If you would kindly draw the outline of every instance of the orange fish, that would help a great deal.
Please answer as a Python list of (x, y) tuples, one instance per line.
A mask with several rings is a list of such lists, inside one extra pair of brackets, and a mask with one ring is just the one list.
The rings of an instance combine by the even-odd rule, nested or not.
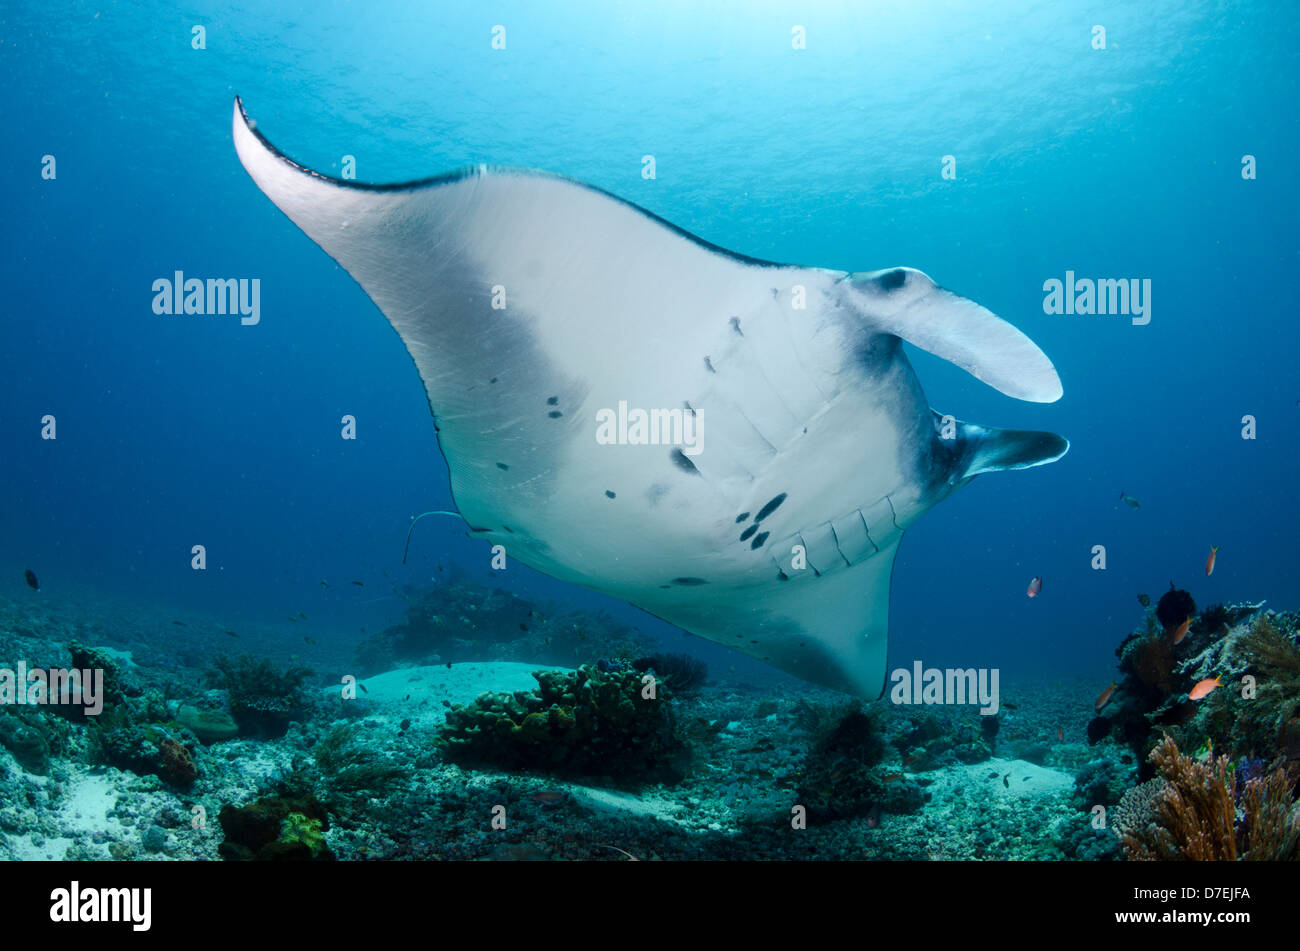
[(1041, 577), (1034, 577), (1029, 584), (1027, 591), (1027, 596), (1032, 599), (1036, 597), (1040, 592), (1042, 587), (1042, 581)]
[(884, 776), (882, 781), (886, 783), (895, 782), (903, 779), (904, 778), (902, 774), (891, 774)]
[(1189, 700), (1199, 700), (1207, 696), (1216, 688), (1222, 686), (1221, 680), (1217, 677), (1202, 680), (1193, 687), (1189, 694)]
[(1063, 729), (1058, 726), (1057, 733), (1058, 741), (1063, 741)]
[(1207, 577), (1211, 575), (1214, 569), (1217, 555), (1218, 546), (1212, 546), (1211, 551), (1206, 563), (1205, 571)]
[(1100, 694), (1095, 702), (1095, 709), (1098, 713), (1107, 705), (1117, 687), (1116, 683), (1113, 680), (1109, 687)]
[(1187, 635), (1192, 619), (1190, 615), (1185, 621), (1172, 631), (1172, 643), (1175, 645), (1179, 644)]
[(555, 790), (542, 790), (534, 793), (532, 797), (535, 802), (547, 806), (553, 806), (562, 803), (568, 798), (566, 792)]

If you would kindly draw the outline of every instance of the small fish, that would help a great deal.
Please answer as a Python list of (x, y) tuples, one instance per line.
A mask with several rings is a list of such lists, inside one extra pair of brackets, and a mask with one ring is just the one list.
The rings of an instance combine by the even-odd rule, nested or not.
[(923, 754), (913, 754), (903, 760), (903, 765), (909, 766), (923, 758)]
[(40, 590), (38, 578), (31, 569), (25, 569), (25, 578), (27, 585), (36, 591)]
[(300, 611), (298, 615), (300, 618), (305, 620), (308, 619), (304, 612)]
[(1186, 636), (1193, 618), (1190, 616), (1175, 629), (1171, 632), (1172, 642), (1175, 645), (1179, 644)]
[(1188, 696), (1190, 700), (1200, 700), (1207, 696), (1216, 688), (1222, 686), (1221, 680), (1217, 677), (1205, 679), (1199, 682), (1193, 687)]
[(1207, 577), (1211, 575), (1214, 569), (1216, 561), (1218, 546), (1212, 546), (1211, 551), (1206, 562), (1205, 571)]
[(1144, 593), (1138, 593), (1137, 598), (1138, 602), (1144, 607), (1149, 607), (1151, 603), (1150, 596)]
[(1057, 731), (1058, 742), (1063, 742), (1064, 738), (1063, 730), (1059, 725)]
[(299, 659), (300, 655), (296, 653), (289, 656), (291, 661), (296, 661)]
[(1014, 703), (1010, 702), (1004, 702), (1001, 706), (1011, 709), (1018, 709), (1018, 705)]
[(368, 690), (362, 682), (358, 681), (357, 685), (363, 692), (368, 694)]
[(409, 729), (412, 721), (408, 718), (404, 718), (399, 725), (400, 728), (403, 732)]
[(1036, 597), (1041, 592), (1042, 586), (1042, 581), (1041, 577), (1034, 577), (1029, 584), (1027, 591), (1027, 596), (1032, 599)]
[(445, 666), (446, 666), (447, 670), (452, 668), (452, 662), (447, 662)]
[(364, 634), (366, 633), (366, 629), (365, 627), (361, 627), (359, 632)]
[(877, 803), (872, 806), (866, 818), (866, 824), (869, 829), (874, 829), (879, 827), (882, 816), (882, 811), (881, 806)]
[(410, 694), (407, 694), (404, 699), (404, 702), (410, 700), (411, 696)]
[(1031, 781), (1029, 780), (1033, 777), (1028, 776), (1024, 776), (1022, 780), (1024, 782)]
[(330, 586), (327, 581), (321, 579), (320, 584), (323, 587), (329, 588)]
[(1125, 504), (1134, 509), (1140, 509), (1140, 503), (1134, 498), (1121, 491), (1120, 498)]
[(1095, 702), (1095, 710), (1099, 713), (1108, 703), (1117, 688), (1117, 684), (1113, 681), (1097, 698)]
[(890, 783), (902, 780), (905, 777), (900, 772), (895, 774), (891, 774), (884, 776), (882, 781), (885, 783)]
[(313, 638), (305, 636), (304, 638), (304, 642), (309, 645), (316, 646), (318, 642)]
[(240, 636), (237, 632), (229, 630), (225, 631), (225, 633), (228, 636), (236, 638), (239, 638)]
[(540, 804), (548, 806), (554, 806), (563, 803), (568, 798), (568, 794), (562, 791), (556, 790), (541, 790), (535, 792), (532, 797), (534, 801)]
[(364, 582), (355, 580), (350, 583), (354, 585), (356, 586), (363, 587), (364, 587)]
[(172, 623), (177, 626), (185, 627), (187, 626), (185, 623), (178, 620), (173, 620)]
[(1010, 772), (1003, 777), (1004, 787), (1009, 788), (1009, 780)]
[(997, 778), (999, 774), (995, 771), (989, 773), (987, 778), (991, 778), (995, 779)]
[(528, 626), (524, 623), (520, 622), (519, 625), (519, 629), (522, 631), (528, 631)]

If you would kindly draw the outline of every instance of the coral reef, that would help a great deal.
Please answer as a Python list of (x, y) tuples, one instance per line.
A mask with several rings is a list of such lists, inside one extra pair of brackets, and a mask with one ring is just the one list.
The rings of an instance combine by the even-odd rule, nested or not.
[(282, 737), (292, 720), (306, 715), (308, 699), (304, 689), (304, 682), (315, 673), (307, 667), (294, 666), (282, 671), (265, 658), (256, 659), (247, 655), (234, 659), (221, 655), (215, 659), (206, 676), (211, 684), (227, 692), (230, 712), (242, 735), (261, 737)]
[(533, 672), (539, 687), (529, 692), (482, 694), (469, 706), (453, 705), (435, 741), (448, 758), (459, 763), (508, 769), (538, 770), (573, 776), (608, 777), (618, 783), (636, 785), (645, 782), (678, 783), (684, 776), (688, 753), (670, 707), (671, 687), (658, 683), (653, 697), (649, 696), (639, 673), (629, 670), (603, 672), (586, 664), (574, 672), (543, 670)]
[(675, 695), (680, 696), (697, 692), (706, 683), (708, 670), (705, 662), (690, 655), (678, 653), (657, 653), (634, 660), (631, 666), (636, 670), (642, 672), (652, 672), (659, 678), (669, 684)]
[(224, 806), (219, 813), (219, 821), (225, 837), (219, 848), (221, 857), (229, 861), (327, 861), (335, 858), (324, 840), (324, 832), (329, 829), (328, 813), (314, 796), (308, 795), (298, 798), (275, 796), (267, 797), (244, 807)]
[(1116, 809), (1112, 825), (1129, 858), (1143, 860), (1292, 860), (1300, 858), (1300, 803), (1292, 802), (1291, 785), (1282, 767), (1240, 782), (1226, 755), (1204, 761), (1181, 754), (1173, 738), (1166, 736), (1150, 755), (1160, 776), (1127, 792)]
[(198, 777), (199, 772), (192, 748), (156, 726), (136, 726), (106, 728), (98, 733), (98, 759), (104, 763), (142, 775), (155, 775), (174, 788), (188, 789)]
[(239, 734), (239, 727), (232, 715), (223, 709), (205, 708), (188, 703), (181, 705), (176, 715), (177, 723), (194, 734), (203, 744), (211, 744), (232, 739)]
[(927, 799), (919, 786), (895, 767), (879, 769), (888, 747), (879, 714), (859, 710), (856, 703), (849, 703), (838, 718), (828, 722), (825, 714), (804, 713), (804, 720), (815, 729), (812, 747), (805, 756), (798, 774), (797, 800), (807, 807), (811, 817), (822, 821), (868, 816), (878, 822), (881, 812), (908, 813), (918, 810)]
[(35, 717), (24, 717), (6, 712), (0, 712), (0, 746), (8, 749), (20, 766), (29, 772), (38, 775), (45, 775), (49, 772), (50, 758), (50, 745), (44, 733), (33, 723), (24, 721)]
[[(1212, 740), (1221, 751), (1234, 756), (1272, 756), (1271, 750), (1288, 750), (1289, 722), (1300, 717), (1300, 627), (1295, 616), (1261, 611), (1262, 605), (1223, 605), (1213, 607), (1213, 615), (1196, 619), (1185, 639), (1175, 645), (1168, 631), (1160, 632), (1155, 615), (1146, 615), (1145, 630), (1134, 631), (1117, 649), (1122, 675), (1110, 701), (1088, 725), (1088, 741), (1094, 744), (1112, 738), (1129, 746), (1141, 763), (1141, 779), (1154, 776), (1154, 765), (1147, 756), (1165, 732), (1183, 747), (1195, 749)], [(1227, 687), (1194, 702), (1187, 694), (1198, 681), (1218, 676)], [(1166, 597), (1184, 594), (1173, 589)], [(1187, 606), (1179, 599), (1178, 611)]]

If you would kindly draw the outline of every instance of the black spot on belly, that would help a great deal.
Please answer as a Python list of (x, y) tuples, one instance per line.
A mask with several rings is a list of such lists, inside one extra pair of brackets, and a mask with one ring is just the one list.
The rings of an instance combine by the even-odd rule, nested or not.
[(708, 355), (704, 356), (704, 362), (707, 370), (711, 373), (717, 373)]
[(693, 577), (678, 577), (671, 580), (673, 584), (683, 586), (696, 586), (709, 583), (704, 579)]
[(783, 570), (778, 570), (778, 581), (789, 581), (789, 576), (785, 574)]
[(751, 525), (743, 531), (740, 537), (740, 541), (745, 541), (755, 534), (759, 526), (755, 525)]
[(751, 543), (751, 549), (757, 549), (761, 547), (769, 536), (770, 532), (762, 532), (755, 537)]
[(738, 524), (746, 520), (749, 516), (749, 512), (745, 512), (740, 514), (736, 517), (735, 522)]
[(760, 522), (778, 508), (787, 497), (787, 493), (782, 493), (772, 499), (761, 508), (755, 517), (755, 522)]
[(561, 418), (564, 414), (560, 411), (556, 410), (548, 413), (548, 417), (555, 419)]
[(696, 475), (700, 475), (699, 471), (692, 461), (685, 454), (680, 448), (676, 448), (670, 453), (670, 457), (674, 464), (684, 471)]
[(734, 332), (743, 337), (744, 335), (740, 327), (740, 322), (738, 317), (733, 316), (730, 319), (729, 323)]
[(877, 280), (881, 287), (888, 291), (893, 291), (900, 287), (905, 283), (906, 277), (906, 272), (900, 268), (896, 268), (880, 276)]
[(553, 406), (558, 405), (558, 396), (552, 396), (547, 399), (547, 404)]
[(605, 490), (605, 494), (607, 498), (613, 499), (617, 496), (613, 491)]
[(497, 462), (496, 465), (498, 468), (504, 471), (509, 471), (509, 465), (502, 462)]

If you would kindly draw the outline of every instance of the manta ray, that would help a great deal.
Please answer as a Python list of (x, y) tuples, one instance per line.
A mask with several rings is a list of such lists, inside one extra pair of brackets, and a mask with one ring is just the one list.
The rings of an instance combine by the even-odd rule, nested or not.
[[(994, 429), (933, 412), (902, 346), (903, 341), (950, 361), (1011, 398), (1055, 402), (1063, 393), (1054, 365), (1027, 336), (986, 309), (905, 266), (856, 273), (767, 262), (723, 249), (607, 192), (557, 174), (488, 165), (403, 184), (370, 185), (333, 178), (298, 165), (270, 144), (235, 99), (232, 136), (242, 166), (271, 201), (357, 281), (400, 337), (423, 382), (456, 507), (473, 534), (540, 572), (621, 598), (698, 636), (744, 652), (804, 680), (869, 699), (879, 698), (885, 686), (890, 580), (900, 539), (920, 515), (980, 473), (1037, 466), (1061, 458), (1069, 442), (1053, 433)], [(636, 420), (674, 418), (692, 425), (663, 427), (672, 437), (688, 430), (698, 437), (690, 447), (650, 438)]]

